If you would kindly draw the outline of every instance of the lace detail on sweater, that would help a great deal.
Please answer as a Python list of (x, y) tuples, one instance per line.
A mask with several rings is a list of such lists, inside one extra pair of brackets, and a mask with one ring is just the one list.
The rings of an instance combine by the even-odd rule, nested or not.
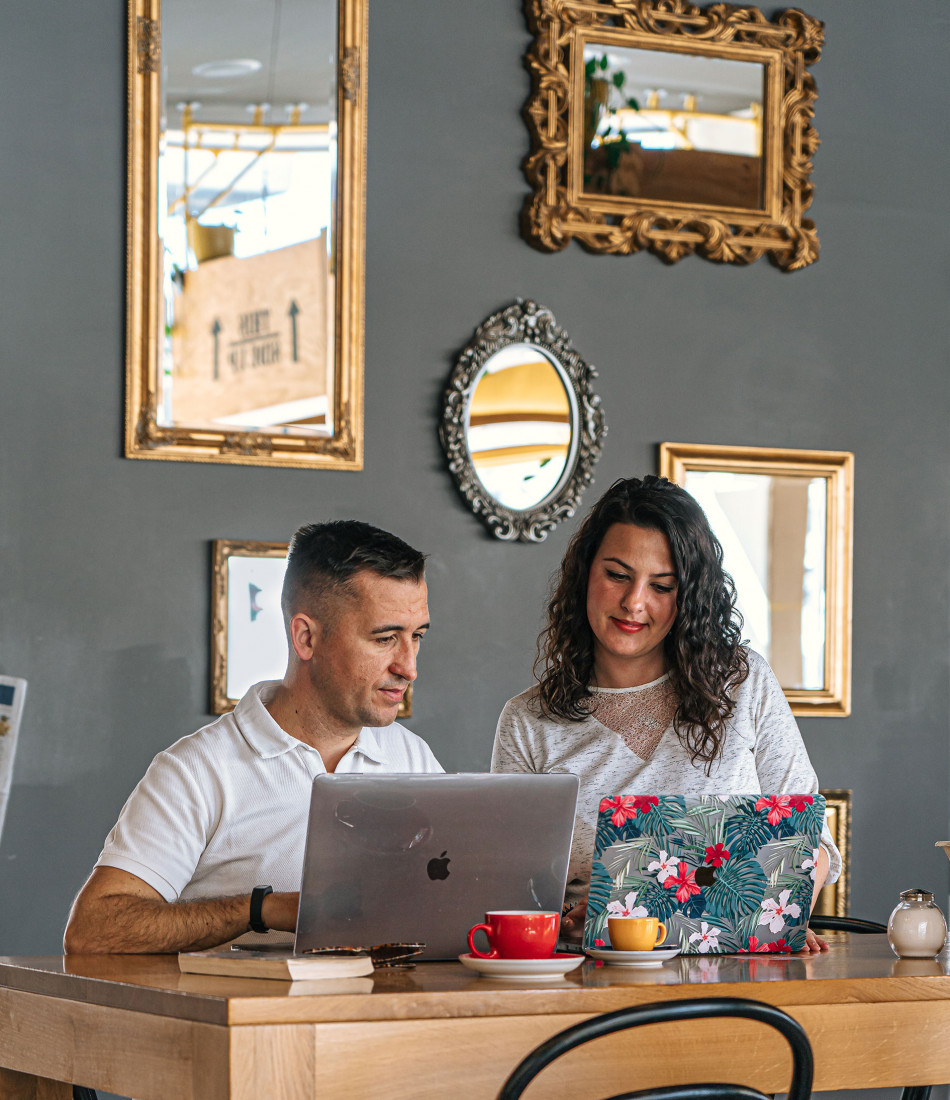
[(595, 701), (591, 714), (603, 725), (619, 735), (630, 750), (643, 760), (650, 759), (667, 729), (671, 726), (679, 701), (668, 675), (661, 679), (642, 687), (619, 691), (591, 688)]

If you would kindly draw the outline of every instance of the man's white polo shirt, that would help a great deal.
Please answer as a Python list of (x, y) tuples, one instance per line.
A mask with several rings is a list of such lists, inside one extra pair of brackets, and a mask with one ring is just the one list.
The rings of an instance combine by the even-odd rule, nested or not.
[[(280, 681), (265, 681), (250, 688), (232, 713), (183, 738), (156, 757), (123, 808), (95, 866), (120, 867), (144, 880), (168, 901), (248, 894), (257, 884), (271, 884), (276, 892), (299, 890), (312, 780), (326, 770), (319, 752), (281, 730), (265, 707)], [(336, 773), (405, 772), (431, 773), (444, 771), (423, 740), (396, 723), (384, 728), (362, 728), (356, 742), (337, 765)]]

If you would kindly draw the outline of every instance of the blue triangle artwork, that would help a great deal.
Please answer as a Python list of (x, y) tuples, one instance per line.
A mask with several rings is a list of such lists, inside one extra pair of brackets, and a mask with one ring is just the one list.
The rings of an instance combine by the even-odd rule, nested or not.
[(257, 596), (261, 593), (262, 589), (253, 583), (249, 583), (250, 622), (256, 621), (257, 617), (263, 609), (257, 602)]

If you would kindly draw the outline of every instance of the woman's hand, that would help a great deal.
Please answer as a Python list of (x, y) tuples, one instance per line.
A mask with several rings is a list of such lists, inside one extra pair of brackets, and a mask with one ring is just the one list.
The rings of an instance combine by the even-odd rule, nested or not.
[[(818, 854), (813, 895), (809, 912), (813, 912), (820, 891), (824, 884), (829, 872), (830, 866), (829, 856), (824, 846), (820, 845)], [(806, 942), (804, 948), (796, 954), (806, 955), (828, 951), (828, 944), (811, 929), (806, 928)]]
[(564, 942), (581, 943), (583, 936), (587, 906), (586, 902), (582, 902), (567, 910), (561, 917), (560, 937)]
[(806, 928), (806, 940), (804, 948), (795, 954), (804, 955), (809, 955), (814, 953), (827, 952), (829, 949), (827, 942), (817, 935), (811, 928)]

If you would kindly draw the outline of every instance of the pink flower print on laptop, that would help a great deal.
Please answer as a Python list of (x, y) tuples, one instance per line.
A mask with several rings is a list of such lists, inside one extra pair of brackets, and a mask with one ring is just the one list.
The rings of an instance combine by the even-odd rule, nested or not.
[(788, 902), (790, 890), (782, 890), (778, 899), (765, 898), (760, 905), (764, 911), (759, 919), (759, 924), (767, 924), (772, 933), (782, 932), (786, 925), (786, 916), (797, 919), (801, 914), (801, 907), (797, 904)]
[(614, 900), (609, 902), (606, 907), (606, 911), (610, 916), (623, 917), (647, 917), (651, 915), (643, 905), (636, 905), (637, 892), (631, 890), (622, 901)]

